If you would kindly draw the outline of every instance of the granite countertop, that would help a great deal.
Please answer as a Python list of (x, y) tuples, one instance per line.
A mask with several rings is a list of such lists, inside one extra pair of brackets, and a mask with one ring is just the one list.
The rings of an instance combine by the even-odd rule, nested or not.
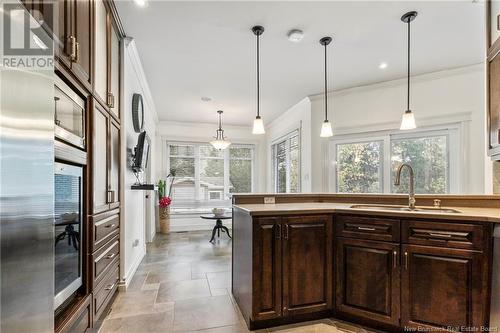
[[(428, 218), (454, 220), (476, 221), (500, 223), (500, 208), (461, 207), (442, 207), (442, 209), (454, 209), (460, 211), (460, 213), (456, 213), (429, 211), (397, 211), (382, 209), (371, 209), (351, 208), (351, 206), (360, 203), (329, 203), (308, 202), (304, 203), (289, 203), (267, 204), (237, 204), (232, 207), (242, 210), (253, 216), (301, 214), (340, 213), (345, 213), (362, 215), (381, 216), (407, 217), (420, 218)], [(363, 205), (369, 205), (367, 202)]]

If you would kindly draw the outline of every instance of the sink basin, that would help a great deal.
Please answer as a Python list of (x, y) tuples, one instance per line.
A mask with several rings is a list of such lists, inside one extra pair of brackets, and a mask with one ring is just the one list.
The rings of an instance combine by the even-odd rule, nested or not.
[(415, 209), (411, 209), (406, 206), (384, 205), (379, 205), (359, 204), (350, 206), (350, 208), (365, 209), (380, 210), (401, 211), (410, 212), (414, 211), (415, 212), (427, 212), (450, 213), (461, 213), (460, 211), (453, 209), (442, 208), (428, 207), (416, 207)]

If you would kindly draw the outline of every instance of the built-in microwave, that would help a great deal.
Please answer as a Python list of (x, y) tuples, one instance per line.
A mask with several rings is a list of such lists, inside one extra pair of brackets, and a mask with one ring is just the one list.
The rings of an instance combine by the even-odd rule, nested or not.
[(85, 148), (85, 107), (86, 101), (59, 77), (55, 76), (54, 91), (55, 110), (54, 114), (55, 130), (55, 134), (56, 138), (79, 148)]
[(83, 237), (82, 233), (83, 221), (83, 167), (59, 162), (55, 162), (54, 167), (54, 229), (55, 233), (54, 248), (55, 259), (54, 284), (54, 304), (56, 309), (70, 298), (82, 285), (82, 245)]

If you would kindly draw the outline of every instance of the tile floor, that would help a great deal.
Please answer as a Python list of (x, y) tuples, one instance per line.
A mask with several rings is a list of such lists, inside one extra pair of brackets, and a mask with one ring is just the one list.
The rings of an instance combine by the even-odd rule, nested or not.
[[(238, 333), (249, 332), (244, 322), (243, 318), (230, 293), (231, 279), (231, 241), (224, 235), (213, 244), (209, 243), (210, 231), (201, 232), (175, 233), (167, 235), (158, 234), (153, 243), (147, 245), (147, 254), (140, 265), (126, 292), (120, 292), (117, 296), (110, 312), (103, 323), (99, 333), (185, 332), (216, 333)], [(284, 326), (257, 332), (302, 333), (368, 333), (364, 329), (341, 322), (326, 319), (302, 324)]]

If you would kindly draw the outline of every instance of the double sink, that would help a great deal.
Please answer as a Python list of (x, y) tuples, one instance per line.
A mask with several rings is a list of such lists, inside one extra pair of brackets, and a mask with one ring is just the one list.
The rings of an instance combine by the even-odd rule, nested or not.
[(430, 212), (445, 213), (449, 213), (458, 214), (463, 212), (453, 209), (444, 208), (436, 207), (419, 207), (411, 208), (407, 206), (387, 205), (381, 205), (359, 204), (351, 205), (350, 208), (358, 209), (377, 210), (399, 211), (408, 212)]

